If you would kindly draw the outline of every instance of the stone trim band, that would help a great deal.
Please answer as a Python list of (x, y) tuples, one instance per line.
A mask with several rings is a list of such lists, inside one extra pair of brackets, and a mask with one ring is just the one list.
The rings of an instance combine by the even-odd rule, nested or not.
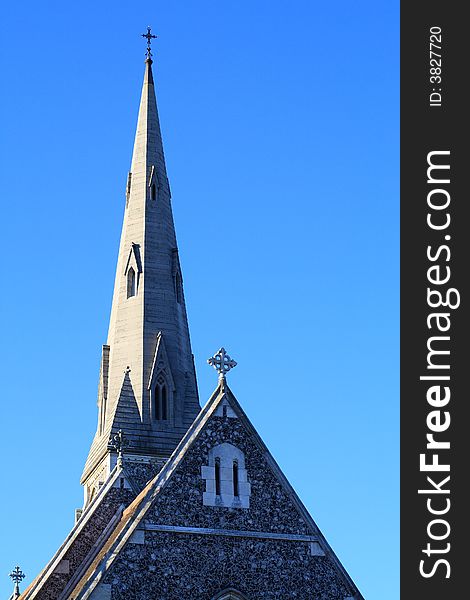
[(314, 542), (318, 542), (318, 536), (310, 535), (288, 534), (238, 530), (232, 530), (192, 527), (174, 526), (166, 525), (145, 524), (143, 528), (146, 531), (186, 534), (209, 535), (215, 536), (238, 537), (280, 540), (285, 541)]

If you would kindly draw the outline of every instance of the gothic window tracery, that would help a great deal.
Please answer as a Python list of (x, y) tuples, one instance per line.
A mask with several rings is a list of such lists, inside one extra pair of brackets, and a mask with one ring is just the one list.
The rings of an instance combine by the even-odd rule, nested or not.
[(153, 401), (153, 413), (157, 421), (168, 421), (168, 399), (169, 401), (168, 387), (165, 379), (162, 373), (160, 373), (157, 378), (157, 380), (154, 388)]

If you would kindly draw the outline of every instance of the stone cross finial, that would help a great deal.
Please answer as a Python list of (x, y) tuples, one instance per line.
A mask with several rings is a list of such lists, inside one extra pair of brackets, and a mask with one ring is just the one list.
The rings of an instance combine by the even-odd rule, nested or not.
[(14, 589), (13, 598), (18, 598), (20, 595), (19, 587), (19, 583), (25, 578), (25, 574), (22, 571), (19, 566), (16, 566), (14, 570), (9, 574), (9, 576), (12, 580), (14, 583)]
[(109, 441), (108, 446), (115, 450), (118, 454), (118, 465), (122, 467), (122, 460), (123, 452), (124, 448), (128, 446), (129, 443), (123, 431), (119, 430), (115, 435), (111, 435)]
[(237, 366), (237, 362), (230, 357), (227, 353), (223, 347), (210, 358), (207, 361), (207, 363), (215, 368), (219, 374), (219, 379), (224, 380), (227, 373), (233, 368)]
[(151, 41), (152, 39), (156, 39), (158, 37), (155, 35), (151, 34), (151, 28), (149, 25), (147, 28), (147, 33), (142, 34), (142, 38), (143, 37), (147, 39), (147, 53), (146, 55), (147, 59), (151, 59), (152, 55), (151, 50)]

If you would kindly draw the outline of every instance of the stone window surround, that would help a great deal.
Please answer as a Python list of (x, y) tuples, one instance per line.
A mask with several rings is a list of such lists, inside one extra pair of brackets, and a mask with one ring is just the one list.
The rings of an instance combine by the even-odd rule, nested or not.
[[(209, 464), (201, 466), (201, 474), (206, 483), (206, 488), (203, 494), (203, 505), (208, 506), (217, 506), (237, 508), (249, 508), (249, 500), (251, 493), (251, 486), (247, 478), (247, 471), (245, 467), (245, 459), (244, 454), (241, 450), (229, 443), (222, 443), (210, 449), (208, 459)], [(216, 460), (220, 461), (220, 495), (216, 495), (215, 466)], [(238, 468), (238, 487), (239, 495), (234, 497), (233, 466), (236, 461)]]
[[(125, 288), (124, 290), (126, 299), (129, 300), (137, 296), (139, 291), (140, 277), (142, 273), (142, 268), (140, 256), (140, 245), (132, 242), (124, 271), (125, 283)], [(133, 286), (131, 286), (131, 279), (133, 279)], [(132, 277), (131, 271), (134, 272)], [(130, 294), (131, 290), (134, 292)]]

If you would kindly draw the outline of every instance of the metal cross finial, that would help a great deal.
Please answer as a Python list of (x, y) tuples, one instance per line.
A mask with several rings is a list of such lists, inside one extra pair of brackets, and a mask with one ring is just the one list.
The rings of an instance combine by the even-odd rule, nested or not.
[(9, 574), (9, 577), (16, 583), (20, 583), (25, 577), (25, 575), (21, 570), (19, 566), (16, 566), (14, 570)]
[(122, 467), (122, 457), (124, 448), (128, 446), (129, 443), (123, 431), (119, 430), (114, 436), (111, 434), (108, 445), (118, 453), (118, 465)]
[(210, 358), (207, 361), (207, 363), (215, 368), (219, 374), (219, 379), (224, 380), (227, 373), (233, 368), (237, 366), (237, 362), (230, 357), (227, 353), (223, 347)]
[(152, 55), (151, 50), (151, 40), (157, 38), (157, 35), (155, 35), (151, 34), (151, 28), (149, 25), (147, 28), (147, 33), (142, 34), (142, 38), (143, 37), (147, 39), (147, 53), (146, 57), (151, 60)]
[(16, 566), (14, 570), (9, 574), (10, 579), (11, 578), (15, 585), (14, 586), (14, 593), (13, 598), (16, 598), (20, 596), (19, 585), (19, 584), (25, 577), (25, 575), (19, 567), (20, 566)]

